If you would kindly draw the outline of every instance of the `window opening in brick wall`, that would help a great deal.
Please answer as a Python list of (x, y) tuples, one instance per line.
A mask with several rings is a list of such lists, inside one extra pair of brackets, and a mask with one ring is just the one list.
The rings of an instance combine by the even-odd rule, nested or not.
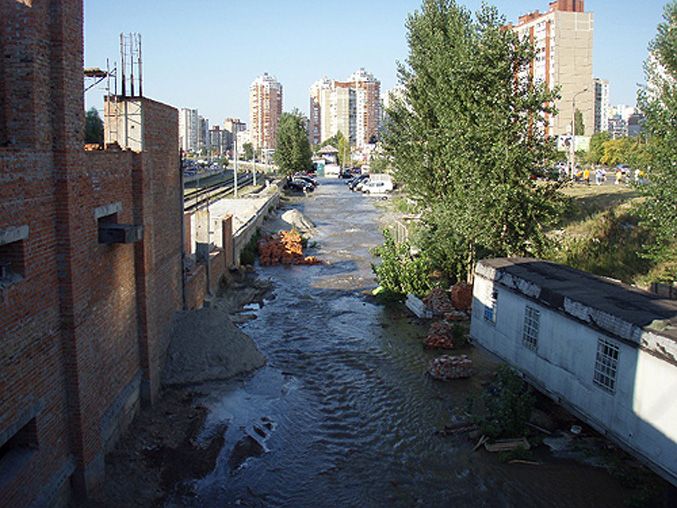
[(612, 393), (615, 393), (615, 384), (617, 376), (617, 371), (619, 355), (619, 347), (606, 339), (600, 338), (598, 340), (596, 357), (593, 380), (595, 384)]
[(537, 350), (540, 316), (540, 312), (536, 309), (526, 305), (525, 311), (522, 343), (529, 349), (533, 351)]
[(116, 212), (110, 214), (99, 217), (97, 220), (98, 242), (101, 243), (109, 243), (104, 240), (103, 231), (106, 225), (114, 224), (118, 224), (118, 213)]
[(0, 447), (0, 476), (11, 475), (17, 472), (20, 467), (24, 464), (24, 460), (32, 454), (38, 448), (37, 427), (35, 417), (29, 421), (4, 443)]
[(24, 240), (15, 241), (0, 245), (0, 283), (8, 284), (20, 281), (25, 277)]
[(492, 323), (496, 323), (496, 312), (497, 298), (498, 294), (490, 285), (487, 292), (487, 304), (484, 305), (484, 319)]

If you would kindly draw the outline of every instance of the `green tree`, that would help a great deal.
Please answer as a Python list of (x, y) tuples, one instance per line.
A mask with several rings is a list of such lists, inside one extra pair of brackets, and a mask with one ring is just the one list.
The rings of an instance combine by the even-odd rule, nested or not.
[(243, 146), (243, 150), (244, 160), (252, 160), (254, 157), (254, 149), (252, 143), (246, 142)]
[(610, 140), (610, 134), (607, 132), (601, 132), (594, 134), (591, 138), (589, 148), (586, 158), (588, 163), (595, 164), (599, 164), (604, 154), (604, 143)]
[(531, 172), (545, 165), (553, 153), (553, 146), (546, 139), (541, 128), (546, 113), (556, 113), (548, 106), (557, 96), (529, 79), (529, 67), (534, 55), (534, 49), (512, 31), (503, 29), (506, 22), (494, 8), (485, 5), (473, 19), (468, 11), (453, 0), (424, 0), (422, 7), (407, 19), (409, 54), (406, 64), (399, 67), (399, 79), (406, 89), (402, 100), (396, 100), (387, 113), (384, 142), (386, 151), (392, 158), (397, 179), (406, 185), (411, 197), (424, 209), (423, 220), (428, 245), (437, 247), (430, 252), (434, 262), (441, 264), (457, 278), (471, 278), (476, 260), (481, 256), (539, 255), (547, 244), (545, 232), (557, 217), (560, 204), (556, 184), (536, 183), (530, 179)]
[(296, 109), (290, 113), (285, 112), (281, 115), (278, 128), (277, 139), (277, 145), (273, 160), (283, 174), (288, 175), (292, 175), (296, 172), (309, 170), (312, 166), (312, 154), (309, 143), (305, 120), (301, 113)]
[(96, 108), (93, 107), (86, 112), (85, 121), (85, 143), (94, 143), (103, 144), (104, 140), (104, 125)]
[[(642, 189), (647, 198), (644, 202), (641, 213), (644, 225), (649, 226), (655, 237), (655, 241), (648, 251), (657, 260), (677, 259), (677, 81), (677, 2), (672, 0), (665, 6), (663, 23), (659, 24), (657, 36), (650, 46), (652, 56), (645, 66), (648, 87), (638, 93), (638, 103), (646, 118), (644, 127), (648, 142), (646, 146), (645, 159), (648, 182)], [(672, 280), (677, 279), (677, 273), (672, 273)]]
[(351, 149), (349, 141), (343, 134), (340, 130), (336, 136), (337, 140), (337, 145), (336, 147), (339, 151), (338, 157), (338, 161), (341, 166), (348, 166), (352, 163), (351, 154)]
[(585, 127), (582, 112), (577, 108), (574, 113), (574, 119), (575, 133), (577, 136), (581, 136), (585, 135)]

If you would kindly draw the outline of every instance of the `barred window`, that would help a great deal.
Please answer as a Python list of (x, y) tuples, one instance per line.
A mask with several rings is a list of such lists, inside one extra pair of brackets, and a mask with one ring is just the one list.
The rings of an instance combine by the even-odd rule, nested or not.
[(540, 312), (536, 309), (526, 305), (525, 311), (522, 343), (527, 347), (527, 348), (534, 351), (537, 349), (539, 326)]
[(599, 337), (598, 341), (593, 382), (602, 388), (612, 393), (615, 393), (615, 384), (616, 380), (619, 355), (619, 347), (605, 339)]

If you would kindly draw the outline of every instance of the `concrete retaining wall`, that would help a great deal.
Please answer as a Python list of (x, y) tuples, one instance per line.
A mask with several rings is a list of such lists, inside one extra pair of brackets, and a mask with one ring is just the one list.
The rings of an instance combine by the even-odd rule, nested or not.
[(279, 205), (280, 195), (279, 191), (275, 191), (263, 206), (259, 208), (258, 212), (253, 216), (234, 233), (233, 238), (233, 261), (236, 266), (240, 266), (240, 255), (242, 251), (254, 235), (257, 230), (261, 225), (269, 213), (270, 207), (275, 208)]

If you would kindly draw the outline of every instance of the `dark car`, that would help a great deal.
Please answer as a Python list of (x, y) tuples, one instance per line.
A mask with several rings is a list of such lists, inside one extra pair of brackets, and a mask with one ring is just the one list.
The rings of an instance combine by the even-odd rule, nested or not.
[(360, 183), (369, 178), (368, 175), (361, 175), (359, 176), (354, 178), (348, 186), (350, 190), (355, 190), (355, 187)]
[(311, 177), (306, 175), (295, 175), (292, 179), (298, 180), (302, 180), (308, 183), (314, 187), (317, 187), (318, 183), (317, 179)]
[(354, 176), (351, 170), (347, 168), (342, 170), (339, 176), (343, 179), (349, 179), (353, 177)]
[(293, 179), (287, 181), (285, 185), (285, 189), (295, 192), (301, 192), (305, 193), (314, 191), (314, 186), (306, 181), (299, 179)]

